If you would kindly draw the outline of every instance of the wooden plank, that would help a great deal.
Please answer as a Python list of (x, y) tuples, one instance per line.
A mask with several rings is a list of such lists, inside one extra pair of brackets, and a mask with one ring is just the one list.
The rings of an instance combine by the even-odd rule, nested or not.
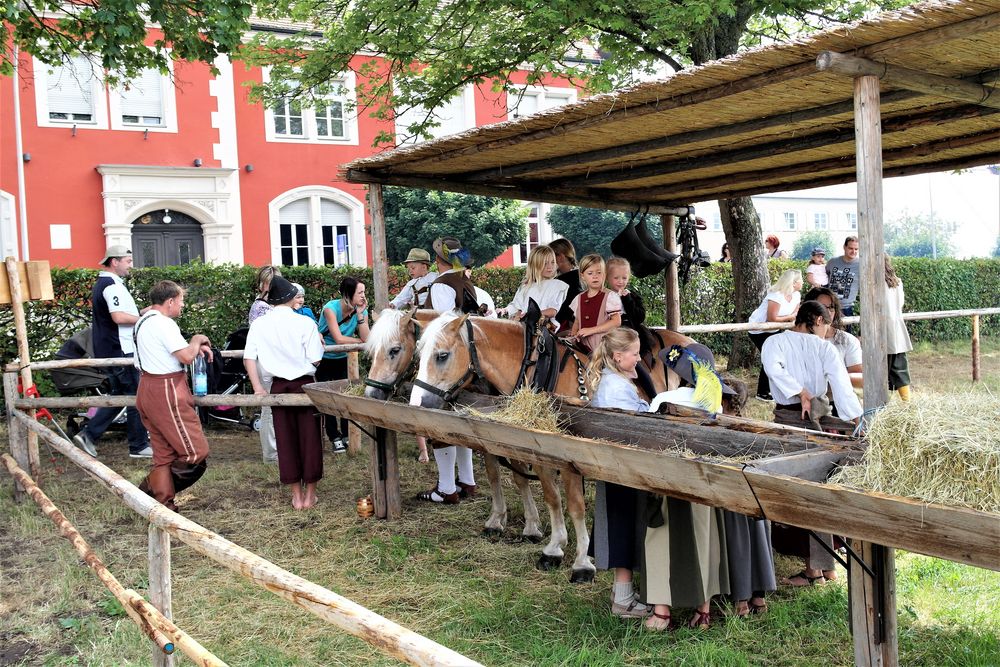
[(856, 164), (858, 191), (858, 235), (860, 247), (860, 261), (858, 300), (865, 305), (861, 318), (861, 331), (864, 373), (864, 406), (866, 410), (886, 405), (888, 398), (888, 372), (886, 360), (886, 343), (880, 315), (886, 309), (886, 297), (884, 257), (881, 137), (879, 92), (879, 79), (873, 76), (863, 76), (854, 79), (855, 97)]
[(836, 465), (840, 464), (845, 458), (844, 452), (832, 451), (825, 448), (821, 448), (753, 460), (748, 464), (759, 470), (774, 474), (778, 474), (816, 482), (825, 482)]
[(744, 473), (767, 518), (782, 523), (855, 538), (993, 570), (1000, 571), (1000, 515), (963, 508), (955, 508), (872, 492), (864, 492), (833, 484), (822, 484), (774, 474), (748, 466)]
[[(172, 620), (172, 595), (170, 534), (153, 525), (148, 525), (149, 597), (150, 602), (168, 620)], [(154, 649), (152, 655), (154, 667), (173, 667), (174, 663), (173, 656)]]
[(995, 31), (1000, 25), (1000, 13), (993, 13), (945, 25), (887, 40), (871, 45), (863, 47), (858, 50), (858, 55), (865, 56), (872, 56), (878, 54), (885, 54), (891, 57), (891, 52), (917, 49), (929, 46), (938, 46), (946, 42), (975, 36), (981, 33)]
[(676, 456), (666, 452), (646, 450), (610, 442), (602, 442), (566, 435), (518, 428), (449, 411), (434, 410), (340, 394), (325, 390), (321, 383), (306, 385), (305, 390), (321, 410), (329, 414), (350, 414), (356, 419), (389, 429), (423, 434), (431, 438), (535, 464), (555, 467), (570, 464), (587, 478), (599, 479), (654, 492), (731, 509), (749, 515), (759, 516), (759, 509), (742, 475), (739, 465), (729, 465)]
[(21, 284), (26, 284), (30, 300), (54, 300), (54, 291), (52, 285), (50, 263), (46, 260), (26, 261), (25, 264), (27, 282)]
[(304, 609), (344, 631), (365, 641), (381, 652), (413, 665), (474, 667), (479, 664), (348, 599), (292, 573), (237, 545), (183, 516), (167, 509), (111, 469), (77, 449), (69, 442), (18, 412), (14, 418), (37, 433), (56, 449), (92, 477), (122, 499), (124, 503), (154, 525), (166, 531), (193, 549), (274, 594)]
[(993, 95), (993, 88), (962, 80), (914, 70), (884, 62), (878, 62), (845, 54), (828, 51), (824, 51), (817, 55), (816, 62), (818, 71), (828, 71), (850, 77), (865, 77), (870, 76), (890, 86), (922, 93), (941, 98), (977, 104), (1000, 110), (1000, 95)]
[[(4, 262), (0, 263), (0, 304), (11, 304), (13, 300), (10, 284), (10, 272), (15, 271), (19, 280), (19, 284), (24, 285), (28, 285), (27, 265), (23, 262), (18, 262), (12, 257), (7, 257)], [(20, 294), (19, 300), (22, 302), (30, 297), (26, 291)]]
[[(361, 446), (361, 433), (356, 425), (348, 421), (348, 439), (347, 448), (349, 455), (353, 456), (359, 453)], [(347, 367), (348, 381), (357, 383), (360, 379), (360, 371), (359, 354), (356, 352), (347, 353)]]

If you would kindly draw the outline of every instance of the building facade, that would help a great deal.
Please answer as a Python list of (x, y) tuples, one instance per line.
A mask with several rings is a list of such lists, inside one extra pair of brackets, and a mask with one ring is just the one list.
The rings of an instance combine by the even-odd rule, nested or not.
[[(371, 251), (364, 186), (338, 181), (339, 165), (373, 154), (375, 136), (392, 128), (362, 112), (351, 112), (356, 84), (353, 72), (344, 75), (339, 91), (309, 108), (288, 100), (268, 108), (249, 100), (249, 84), (267, 81), (267, 70), (219, 58), (215, 75), (205, 63), (174, 62), (170, 77), (150, 70), (126, 88), (110, 87), (86, 58), (76, 57), (53, 69), (22, 53), (15, 78), (0, 76), (0, 246), (6, 256), (47, 260), (58, 266), (94, 266), (108, 244), (131, 246), (137, 266), (177, 264), (201, 257), (204, 261), (261, 264), (370, 265)], [(508, 118), (507, 94), (471, 85), (439, 112), (443, 122), (434, 132), (437, 137)], [(543, 87), (524, 87), (518, 113), (524, 114), (577, 100), (577, 91), (564, 81), (551, 80)], [(545, 205), (526, 203), (532, 213), (526, 240), (494, 260), (500, 266), (521, 263), (532, 246), (550, 240)], [(20, 120), (21, 150), (17, 150), (16, 115)], [(26, 215), (27, 239), (21, 236)]]

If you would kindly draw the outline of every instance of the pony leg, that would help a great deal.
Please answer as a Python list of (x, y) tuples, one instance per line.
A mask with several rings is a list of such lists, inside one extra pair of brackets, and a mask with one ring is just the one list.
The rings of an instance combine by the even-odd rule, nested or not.
[(514, 471), (512, 472), (513, 480), (519, 491), (522, 499), (525, 525), (522, 533), (522, 537), (532, 543), (540, 543), (543, 538), (543, 534), (538, 509), (527, 478)]
[(596, 569), (591, 559), (588, 555), (590, 540), (585, 518), (585, 505), (582, 476), (564, 467), (562, 471), (563, 482), (567, 500), (567, 508), (574, 526), (577, 545), (577, 555), (572, 567), (571, 583), (588, 583), (594, 580)]
[(550, 515), (551, 536), (537, 564), (539, 568), (544, 570), (553, 569), (561, 565), (564, 554), (563, 547), (568, 543), (568, 536), (564, 518), (561, 496), (554, 478), (554, 473), (552, 469), (539, 466), (537, 469), (539, 478), (542, 486), (544, 499)]
[(506, 526), (507, 516), (507, 508), (502, 486), (498, 461), (496, 455), (484, 452), (484, 463), (491, 490), (492, 509), (483, 531), (483, 535), (489, 537), (497, 537), (501, 536)]

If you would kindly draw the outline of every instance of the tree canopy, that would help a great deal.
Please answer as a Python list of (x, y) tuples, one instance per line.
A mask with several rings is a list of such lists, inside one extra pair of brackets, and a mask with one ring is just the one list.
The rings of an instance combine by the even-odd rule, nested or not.
[(488, 263), (512, 245), (521, 242), (525, 237), (528, 211), (516, 201), (452, 193), (404, 188), (388, 187), (384, 191), (385, 222), (387, 241), (387, 252), (390, 262), (401, 262), (411, 248), (416, 247), (431, 251), (432, 242), (440, 236), (455, 236), (469, 249), (476, 266)]
[(934, 258), (954, 255), (955, 248), (952, 238), (956, 223), (939, 220), (923, 215), (912, 215), (906, 214), (885, 223), (884, 233), (886, 248), (890, 255), (897, 256), (923, 257)]
[(816, 247), (822, 247), (826, 252), (828, 258), (834, 257), (834, 242), (827, 231), (810, 230), (803, 233), (796, 239), (791, 254), (791, 258), (799, 260), (807, 260), (811, 258), (812, 250)]
[[(49, 65), (59, 65), (68, 56), (83, 54), (106, 73), (105, 78), (112, 83), (134, 79), (142, 70), (151, 68), (166, 73), (171, 59), (213, 63), (218, 54), (232, 54), (239, 49), (248, 30), (252, 4), (247, 0), (200, 0), (196, 2), (181, 0), (101, 0), (97, 2), (65, 2), (61, 0), (4, 0), (3, 14), (0, 19), (0, 74), (9, 75), (13, 72), (13, 52), (8, 50), (11, 44)], [(146, 45), (149, 24), (155, 24), (164, 34), (151, 45)]]

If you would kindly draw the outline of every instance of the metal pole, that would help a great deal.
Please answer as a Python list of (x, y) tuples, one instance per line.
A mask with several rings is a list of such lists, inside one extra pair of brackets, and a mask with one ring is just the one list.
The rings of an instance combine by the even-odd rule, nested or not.
[(13, 96), (16, 160), (18, 198), (17, 202), (20, 224), (20, 254), (18, 258), (25, 262), (30, 258), (29, 247), (27, 211), (24, 170), (19, 84), (19, 51), (15, 45), (12, 58), (13, 72), (11, 78), (13, 89)]

